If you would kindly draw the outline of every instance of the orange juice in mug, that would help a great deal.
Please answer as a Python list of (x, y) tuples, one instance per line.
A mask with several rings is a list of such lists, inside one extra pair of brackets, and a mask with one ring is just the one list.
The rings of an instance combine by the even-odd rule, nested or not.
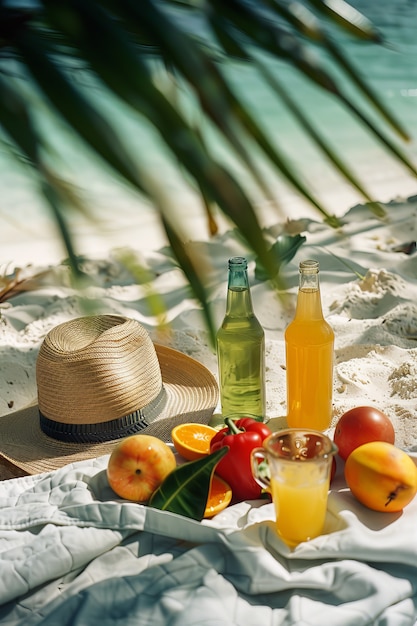
[[(281, 431), (273, 434), (264, 441), (263, 448), (257, 448), (252, 453), (252, 468), (255, 479), (261, 486), (270, 489), (275, 508), (277, 532), (284, 542), (291, 547), (320, 535), (324, 527), (326, 512), (332, 460), (337, 448), (331, 440), (319, 431), (309, 431), (294, 428)], [(267, 461), (270, 477), (266, 478), (259, 468), (259, 461)]]

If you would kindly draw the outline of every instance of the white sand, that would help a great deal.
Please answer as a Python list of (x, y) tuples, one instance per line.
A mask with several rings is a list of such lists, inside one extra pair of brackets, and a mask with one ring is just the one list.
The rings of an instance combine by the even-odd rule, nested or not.
[[(378, 220), (363, 206), (354, 207), (345, 215), (346, 226), (338, 233), (312, 219), (270, 228), (270, 234), (275, 236), (284, 229), (294, 230), (301, 226), (307, 241), (284, 271), (291, 297), (287, 308), (265, 284), (256, 282), (253, 277), (254, 262), (249, 263), (255, 312), (265, 328), (267, 343), (267, 413), (270, 418), (285, 416), (285, 365), (283, 332), (292, 315), (298, 286), (298, 262), (305, 257), (319, 259), (323, 309), (335, 332), (336, 363), (334, 381), (334, 421), (350, 407), (364, 405), (377, 406), (390, 417), (395, 427), (397, 445), (407, 448), (417, 447), (417, 253), (409, 255), (394, 251), (394, 247), (417, 239), (417, 197), (387, 203), (387, 220)], [(86, 291), (90, 304), (96, 300), (99, 312), (123, 314), (137, 319), (147, 327), (153, 339), (182, 351), (199, 360), (217, 376), (216, 356), (210, 346), (198, 306), (184, 293), (184, 279), (161, 248), (144, 254), (144, 259), (155, 276), (155, 289), (163, 295), (167, 309), (166, 320), (170, 322), (170, 330), (163, 332), (158, 329), (157, 320), (149, 315), (146, 299), (146, 288), (138, 286), (133, 278), (119, 262), (115, 253), (105, 260), (93, 259), (84, 267), (97, 283)], [(0, 415), (19, 409), (36, 398), (35, 367), (37, 352), (45, 334), (56, 324), (85, 313), (79, 297), (69, 284), (67, 268), (54, 265), (42, 279), (38, 288), (23, 292), (0, 306)], [(218, 324), (224, 314), (227, 278), (227, 259), (237, 253), (245, 253), (230, 231), (211, 240), (191, 243), (191, 247), (198, 246), (211, 266), (212, 304)], [(49, 262), (47, 250), (43, 256), (36, 241), (32, 249), (34, 266), (25, 271), (30, 275)], [(28, 256), (28, 245), (14, 245), (15, 265)]]

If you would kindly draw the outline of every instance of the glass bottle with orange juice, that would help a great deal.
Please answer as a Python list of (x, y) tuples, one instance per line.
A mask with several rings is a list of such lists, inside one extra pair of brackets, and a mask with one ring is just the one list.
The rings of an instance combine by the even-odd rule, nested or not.
[(322, 431), (330, 426), (332, 411), (334, 343), (334, 332), (323, 316), (319, 283), (319, 262), (312, 260), (301, 261), (299, 268), (299, 288), (295, 316), (285, 330), (286, 359), (287, 411), (287, 422), (289, 427), (316, 429)]

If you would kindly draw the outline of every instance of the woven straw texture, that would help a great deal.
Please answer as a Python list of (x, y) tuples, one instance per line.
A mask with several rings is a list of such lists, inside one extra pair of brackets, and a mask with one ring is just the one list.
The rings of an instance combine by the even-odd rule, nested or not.
[[(63, 328), (52, 334), (53, 348), (48, 335), (40, 352), (56, 359), (59, 351), (64, 351), (66, 359), (72, 368), (80, 358), (81, 351), (85, 349), (90, 357), (92, 351), (96, 357), (89, 362), (94, 371), (95, 386), (90, 387), (82, 377), (74, 378), (69, 391), (68, 379), (59, 371), (58, 362), (53, 366), (49, 360), (46, 365), (39, 361), (37, 367), (38, 393), (43, 403), (41, 407), (49, 412), (48, 417), (66, 422), (80, 419), (75, 407), (84, 402), (89, 410), (81, 412), (89, 423), (97, 421), (97, 408), (103, 405), (99, 412), (102, 417), (106, 415), (109, 420), (119, 416), (112, 411), (119, 412), (133, 400), (129, 397), (135, 394), (144, 401), (151, 397), (152, 391), (138, 384), (138, 378), (133, 377), (134, 394), (130, 390), (129, 363), (141, 382), (147, 387), (147, 381), (155, 378), (155, 363), (163, 385), (164, 401), (158, 405), (159, 412), (149, 426), (140, 432), (155, 436), (169, 443), (172, 428), (178, 424), (188, 422), (208, 423), (218, 400), (218, 389), (216, 381), (211, 372), (200, 363), (180, 352), (167, 347), (154, 344), (149, 339), (154, 357), (148, 363), (147, 332), (143, 338), (142, 330), (132, 344), (119, 334), (123, 325), (135, 334), (141, 326), (136, 321), (116, 316), (99, 316), (113, 319), (93, 319), (88, 322), (89, 329), (84, 338), (77, 336), (80, 326), (69, 324), (75, 338), (71, 341)], [(4, 458), (28, 474), (34, 474), (52, 470), (70, 463), (111, 453), (118, 440), (91, 444), (66, 443), (49, 437), (42, 432), (39, 423), (39, 406), (35, 403), (24, 409), (0, 418), (0, 452)], [(122, 355), (119, 359), (109, 357), (108, 352), (97, 338), (100, 328), (104, 336), (108, 333)], [(106, 377), (99, 379), (103, 369), (99, 364), (101, 360), (105, 362)], [(141, 356), (146, 360), (138, 364), (132, 354)], [(120, 387), (124, 389), (129, 399), (126, 405)], [(90, 378), (91, 370), (83, 369), (85, 378)], [(123, 380), (118, 382), (116, 373), (123, 372)], [(106, 403), (106, 398), (112, 408), (109, 413)], [(112, 387), (112, 393), (108, 393), (107, 383)], [(45, 369), (49, 370), (49, 376), (45, 378)], [(91, 399), (85, 388), (91, 389)], [(74, 380), (79, 380), (80, 386), (75, 385)]]
[(79, 318), (55, 327), (44, 340), (37, 359), (37, 379), (39, 408), (46, 417), (62, 423), (99, 423), (124, 416), (148, 405), (161, 392), (162, 378), (154, 346), (146, 330), (136, 321), (109, 315)]

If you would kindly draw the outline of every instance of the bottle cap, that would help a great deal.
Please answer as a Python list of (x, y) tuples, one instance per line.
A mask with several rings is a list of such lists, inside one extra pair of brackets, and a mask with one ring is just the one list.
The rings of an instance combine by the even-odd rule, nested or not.
[(232, 269), (237, 269), (246, 270), (248, 265), (247, 259), (243, 257), (233, 257), (229, 259), (228, 263), (229, 269), (234, 268)]
[(299, 267), (299, 272), (305, 274), (315, 274), (319, 272), (319, 262), (314, 260), (309, 259), (311, 260), (305, 260), (300, 262)]

